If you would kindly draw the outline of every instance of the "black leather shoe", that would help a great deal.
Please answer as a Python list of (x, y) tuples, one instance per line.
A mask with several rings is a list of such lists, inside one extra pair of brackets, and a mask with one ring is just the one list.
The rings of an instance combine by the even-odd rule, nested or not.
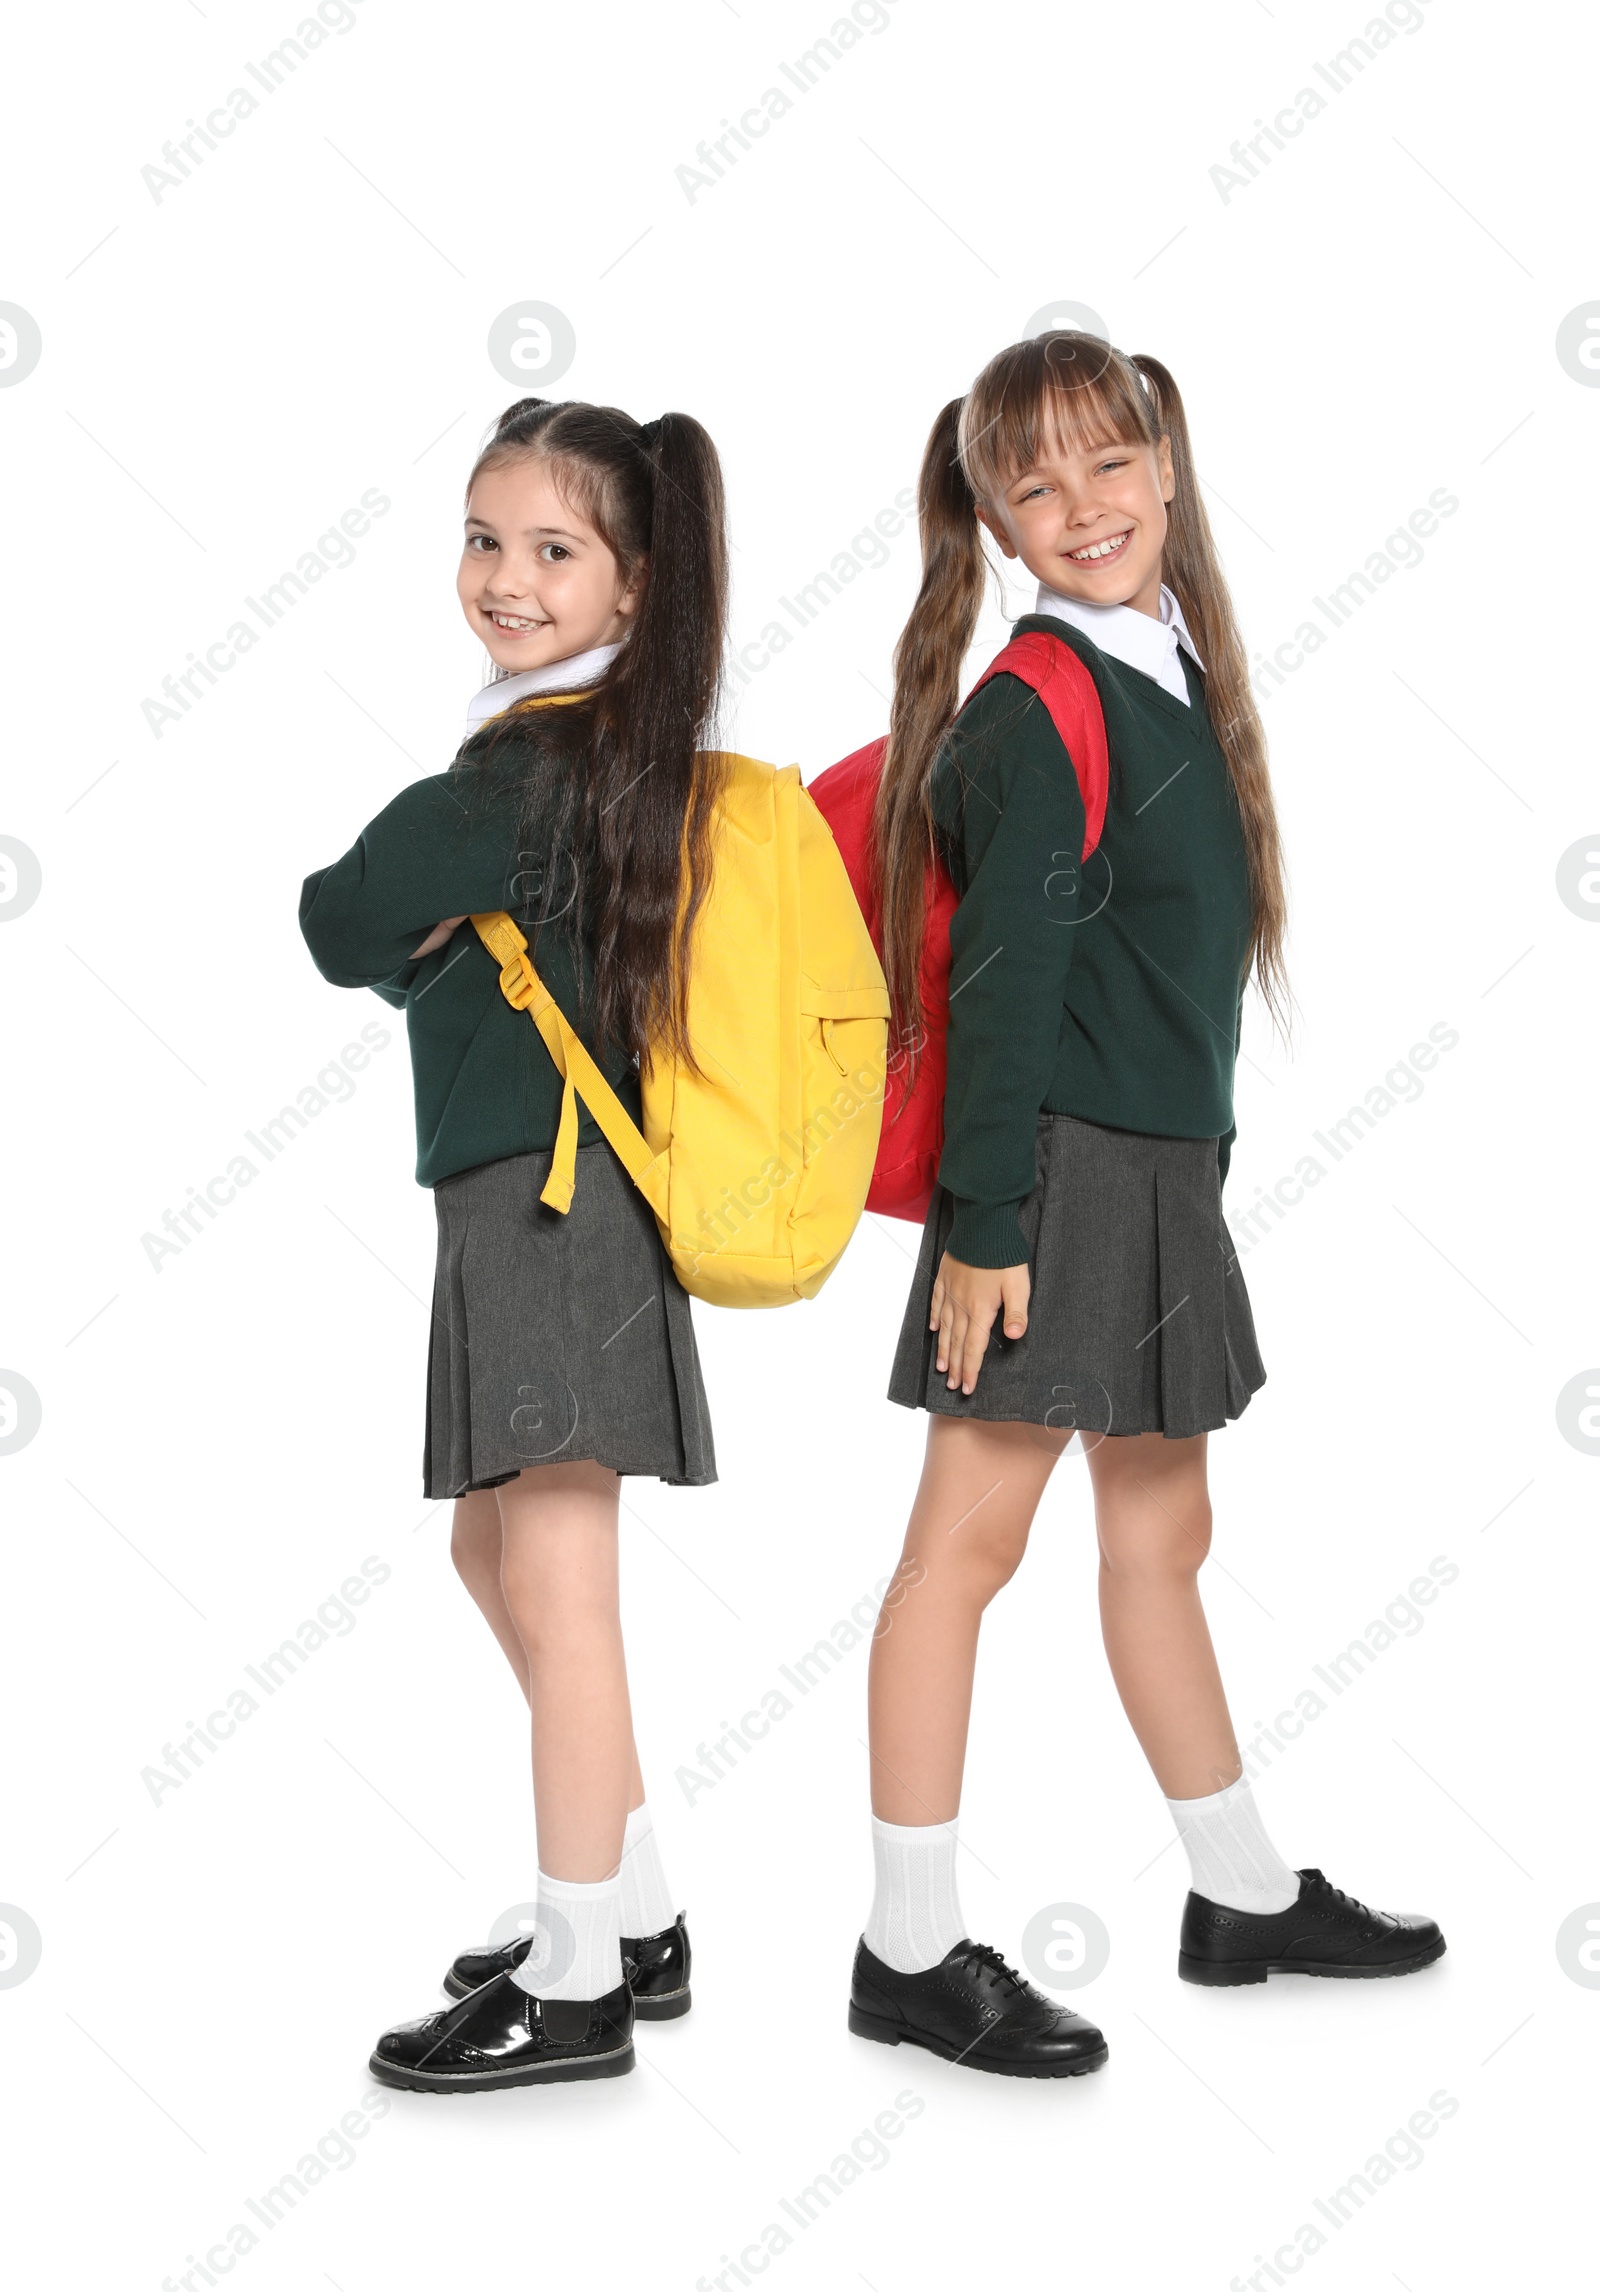
[(464, 2092), (623, 2075), (634, 2068), (632, 1999), (626, 1982), (596, 2001), (539, 2000), (523, 1990), (505, 1973), (500, 1973), (453, 2007), (398, 2026), (381, 2035), (368, 2067), (382, 2084), (418, 2091)]
[[(680, 1911), (673, 1925), (656, 1935), (621, 1939), (624, 1976), (633, 1994), (635, 2019), (664, 2020), (685, 2015), (691, 2006), (690, 1978), (692, 1954), (684, 1916)], [(461, 1952), (443, 1979), (446, 1995), (461, 1999), (490, 1979), (521, 1964), (531, 1945), (531, 1937), (523, 1936), (505, 1944)]]
[(855, 1957), (848, 2021), (852, 2032), (887, 2044), (914, 2043), (954, 2063), (1006, 2075), (1044, 2077), (1080, 2075), (1100, 2068), (1108, 2059), (1108, 2047), (1098, 2027), (1057, 2004), (1014, 1972), (996, 1950), (964, 1939), (935, 1967), (912, 1975), (893, 1970), (872, 1953), (862, 1938)]
[(1374, 1911), (1330, 1884), (1319, 1869), (1302, 1869), (1300, 1897), (1284, 1911), (1264, 1916), (1221, 1906), (1191, 1891), (1183, 1912), (1178, 1970), (1182, 1980), (1210, 1986), (1234, 1986), (1264, 1982), (1271, 1973), (1298, 1973), (1348, 1979), (1378, 1978), (1408, 1974), (1437, 1961), (1447, 1949), (1440, 1927), (1429, 1918)]
[(654, 2021), (676, 2018), (689, 2012), (691, 2003), (690, 1978), (692, 1954), (684, 1915), (680, 1912), (672, 1926), (652, 1936), (622, 1940), (623, 1970), (633, 1996), (636, 2019)]

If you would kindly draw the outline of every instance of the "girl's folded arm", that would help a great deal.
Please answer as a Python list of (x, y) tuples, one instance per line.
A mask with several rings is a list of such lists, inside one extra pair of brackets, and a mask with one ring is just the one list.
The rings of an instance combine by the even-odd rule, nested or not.
[(491, 824), (480, 809), (471, 813), (450, 774), (412, 784), (370, 823), (344, 857), (306, 877), (300, 904), (300, 927), (319, 970), (332, 984), (395, 990), (384, 999), (402, 1001), (413, 976), (413, 953), (443, 918), (497, 909), (505, 905), (509, 839), (504, 818)]
[(409, 991), (421, 968), (420, 961), (411, 961), (388, 980), (371, 982), (371, 991), (397, 1009), (405, 1010), (409, 997)]

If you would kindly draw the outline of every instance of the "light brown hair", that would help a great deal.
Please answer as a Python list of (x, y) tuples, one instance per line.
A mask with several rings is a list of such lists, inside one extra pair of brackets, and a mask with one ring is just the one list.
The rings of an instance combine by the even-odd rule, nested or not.
[(922, 586), (896, 648), (890, 732), (874, 818), (874, 855), (888, 979), (900, 1041), (919, 1043), (923, 1024), (919, 983), (927, 870), (934, 846), (929, 788), (939, 748), (957, 712), (962, 664), (974, 636), (988, 567), (977, 510), (994, 501), (1055, 442), (1076, 451), (1113, 443), (1169, 444), (1175, 480), (1161, 565), (1204, 663), (1207, 706), (1237, 801), (1249, 871), (1253, 930), (1247, 964), (1278, 1024), (1287, 1024), (1288, 993), (1283, 954), (1287, 915), (1282, 860), (1262, 727), (1249, 681), (1247, 658), (1199, 489), (1181, 397), (1166, 367), (1144, 354), (1125, 355), (1091, 335), (1062, 329), (1011, 346), (989, 361), (966, 396), (944, 406), (930, 433), (919, 478)]

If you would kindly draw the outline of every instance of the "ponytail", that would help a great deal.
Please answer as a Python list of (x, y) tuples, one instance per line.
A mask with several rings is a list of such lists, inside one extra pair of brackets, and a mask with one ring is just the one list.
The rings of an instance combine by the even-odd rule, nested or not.
[(1208, 712), (1227, 763), (1240, 818), (1252, 892), (1252, 969), (1270, 1011), (1280, 1027), (1286, 1027), (1290, 1000), (1283, 952), (1287, 924), (1281, 845), (1270, 781), (1265, 735), (1250, 682), (1247, 658), (1200, 490), (1182, 400), (1169, 370), (1147, 354), (1133, 354), (1129, 362), (1143, 379), (1156, 432), (1168, 438), (1174, 479), (1163, 559), (1164, 578), (1175, 593), (1204, 665)]
[(669, 412), (642, 429), (638, 449), (651, 469), (648, 573), (628, 636), (596, 698), (596, 756), (605, 758), (604, 791), (592, 812), (597, 883), (596, 946), (606, 971), (598, 980), (597, 1029), (603, 1035), (628, 1011), (627, 1031), (643, 1054), (655, 1042), (680, 1059), (692, 1059), (687, 1030), (687, 988), (693, 930), (710, 882), (713, 826), (723, 771), (706, 746), (717, 707), (727, 612), (728, 573), (723, 484), (716, 448), (704, 427), (686, 414)]
[(938, 414), (925, 449), (917, 488), (923, 576), (915, 604), (895, 649), (890, 729), (873, 817), (883, 961), (893, 1009), (896, 1040), (914, 1063), (924, 1030), (920, 980), (927, 870), (934, 852), (929, 787), (936, 754), (958, 708), (961, 668), (976, 631), (986, 573), (976, 502), (960, 459), (959, 432), (964, 401), (956, 398)]

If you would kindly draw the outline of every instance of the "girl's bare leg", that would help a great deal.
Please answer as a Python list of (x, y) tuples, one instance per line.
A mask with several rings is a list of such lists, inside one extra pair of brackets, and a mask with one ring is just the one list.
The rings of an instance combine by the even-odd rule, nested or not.
[(1211, 1513), (1206, 1477), (1206, 1435), (1174, 1441), (1154, 1433), (1096, 1439), (1087, 1444), (1100, 1552), (1099, 1592), (1104, 1645), (1121, 1702), (1165, 1796), (1190, 1800), (1214, 1794), (1240, 1778), (1242, 1765), (1201, 1600), (1198, 1576), (1210, 1545)]
[[(495, 1488), (464, 1495), (455, 1501), (452, 1531), (452, 1559), (460, 1576), (505, 1653), (526, 1699), (531, 1696), (527, 1653), (508, 1606), (502, 1584), (504, 1537)], [(631, 1775), (628, 1806), (630, 1812), (644, 1804), (645, 1790), (636, 1750), (630, 1740)]]
[(527, 1655), (508, 1608), (501, 1583), (504, 1538), (496, 1489), (492, 1488), (466, 1494), (455, 1500), (452, 1525), (451, 1556), (458, 1573), (506, 1656), (526, 1698), (530, 1694)]
[(1036, 1508), (1057, 1457), (1072, 1435), (1035, 1426), (933, 1416), (929, 1423), (924, 1465), (897, 1572), (883, 1601), (870, 1655), (869, 1698), (873, 1813), (882, 1821), (907, 1827), (949, 1822), (959, 1809), (978, 1637), (983, 1610), (1020, 1564)]
[(501, 1585), (505, 1607), (525, 1655), (532, 1726), (532, 1756), (539, 1868), (550, 1877), (585, 1883), (609, 1878), (618, 1870), (636, 1765), (619, 1609), (618, 1568), (618, 1475), (586, 1462), (535, 1466), (494, 1490), (502, 1527)]
[[(979, 1628), (983, 1609), (1019, 1565), (1039, 1499), (1069, 1434), (1039, 1427), (934, 1417), (899, 1570), (884, 1600), (868, 1668), (873, 1811), (882, 1820), (910, 1827), (951, 1820), (958, 1812)], [(1100, 1553), (1100, 1603), (1106, 1652), (1124, 1708), (1165, 1796), (1192, 1799), (1213, 1794), (1240, 1777), (1242, 1766), (1200, 1597), (1197, 1573), (1209, 1550), (1211, 1523), (1203, 1435), (1182, 1442), (1152, 1434), (1087, 1441)]]

